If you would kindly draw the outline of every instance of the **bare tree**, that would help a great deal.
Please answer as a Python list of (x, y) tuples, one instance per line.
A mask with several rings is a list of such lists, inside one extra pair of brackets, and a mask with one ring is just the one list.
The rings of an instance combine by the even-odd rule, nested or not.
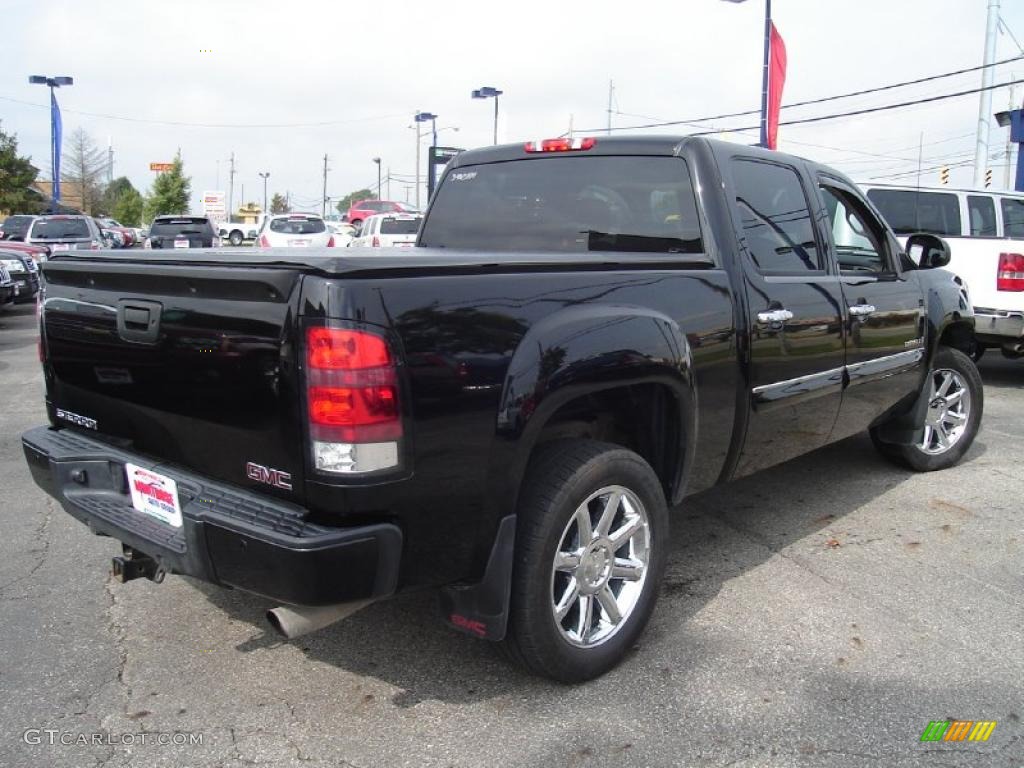
[(92, 215), (102, 198), (101, 182), (107, 167), (107, 156), (83, 129), (79, 128), (72, 134), (68, 147), (65, 178), (81, 189), (82, 211)]

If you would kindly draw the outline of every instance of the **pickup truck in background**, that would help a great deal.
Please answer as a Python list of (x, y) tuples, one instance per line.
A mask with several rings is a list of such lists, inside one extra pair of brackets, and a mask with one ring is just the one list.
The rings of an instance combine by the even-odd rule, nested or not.
[(938, 235), (948, 240), (951, 251), (949, 269), (957, 274), (967, 285), (974, 308), (976, 345), (972, 356), (977, 360), (987, 348), (999, 348), (1007, 358), (1024, 358), (1024, 194), (986, 190), (952, 189), (948, 187), (925, 188), (867, 183), (860, 185), (899, 236), (922, 232)]
[(529, 670), (564, 681), (588, 680), (618, 663), (639, 637), (654, 607), (669, 548), (670, 509), (692, 493), (758, 471), (867, 429), (882, 454), (918, 471), (955, 465), (972, 443), (982, 419), (983, 389), (970, 353), (975, 319), (963, 284), (943, 267), (950, 254), (935, 235), (911, 236), (906, 252), (871, 203), (843, 175), (797, 157), (700, 138), (550, 139), (464, 152), (450, 162), (412, 249), (371, 255), (327, 249), (166, 251), (63, 254), (46, 263), (41, 342), (49, 423), (23, 434), (24, 453), (36, 483), (93, 531), (122, 542), (112, 569), (120, 580), (180, 573), (280, 601), (268, 618), (287, 637), (319, 628), (370, 602), (404, 591), (437, 588), (444, 619), (463, 632), (497, 642)]

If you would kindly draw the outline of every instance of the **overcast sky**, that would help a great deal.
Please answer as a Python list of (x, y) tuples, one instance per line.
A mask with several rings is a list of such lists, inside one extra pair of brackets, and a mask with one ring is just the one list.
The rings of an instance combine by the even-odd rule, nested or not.
[[(447, 0), (379, 3), (153, 0), (0, 0), (5, 33), (0, 71), (0, 118), (3, 130), (16, 133), (22, 151), (49, 175), (49, 124), (46, 89), (28, 84), (29, 74), (72, 75), (76, 85), (59, 91), (66, 137), (81, 126), (101, 145), (114, 144), (114, 176), (126, 175), (144, 192), (151, 185), (150, 161), (169, 161), (180, 146), (197, 210), (201, 191), (227, 187), (228, 156), (236, 155), (235, 202), (263, 199), (258, 171), (270, 172), (269, 192), (290, 192), (294, 208), (319, 209), (324, 154), (329, 155), (328, 196), (336, 197), (377, 182), (374, 156), (403, 181), (415, 173), (415, 132), (409, 128), (416, 110), (434, 111), (439, 118), (441, 144), (467, 148), (491, 143), (493, 102), (472, 101), (470, 91), (484, 85), (502, 88), (500, 141), (562, 135), (570, 127), (591, 133), (607, 123), (609, 80), (614, 80), (613, 127), (659, 120), (686, 120), (759, 107), (764, 1), (652, 0), (535, 3)], [(775, 0), (772, 13), (789, 53), (783, 105), (982, 64), (987, 0)], [(780, 129), (780, 149), (834, 164), (859, 180), (915, 169), (922, 132), (924, 168), (973, 159), (979, 96), (971, 95), (929, 105)], [(784, 111), (783, 119), (844, 111), (979, 87), (980, 71), (907, 88)], [(1002, 0), (1002, 15), (1012, 34), (1024, 44), (1024, 1)], [(995, 82), (1024, 79), (1024, 60), (996, 68)], [(1010, 35), (999, 35), (997, 60), (1022, 54)], [(992, 122), (990, 152), (1005, 152), (1006, 133)], [(970, 185), (973, 173), (971, 167), (953, 168), (953, 183)], [(1010, 88), (995, 90), (992, 110), (1007, 109)], [(756, 124), (756, 117), (713, 122), (715, 129)], [(389, 189), (394, 200), (415, 195), (396, 178)], [(990, 160), (1001, 187), (1004, 157)], [(680, 126), (655, 132), (684, 134), (697, 129)], [(927, 171), (921, 182), (937, 184), (938, 171)], [(755, 141), (757, 134), (732, 134), (732, 140)]]

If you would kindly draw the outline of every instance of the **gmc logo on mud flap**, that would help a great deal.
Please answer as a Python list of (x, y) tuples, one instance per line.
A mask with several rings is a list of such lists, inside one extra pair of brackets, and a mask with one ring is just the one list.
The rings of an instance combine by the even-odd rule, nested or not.
[(290, 473), (260, 465), (249, 461), (246, 465), (246, 474), (249, 479), (278, 488), (291, 491), (292, 489)]

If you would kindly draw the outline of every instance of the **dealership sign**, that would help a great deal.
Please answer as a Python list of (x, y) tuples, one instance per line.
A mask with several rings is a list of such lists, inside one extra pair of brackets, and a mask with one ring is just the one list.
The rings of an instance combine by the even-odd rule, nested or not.
[(227, 212), (226, 193), (223, 191), (205, 191), (202, 196), (202, 205), (203, 213), (213, 221), (222, 222), (227, 220)]
[(158, 172), (167, 172), (173, 170), (173, 163), (151, 162), (149, 166), (151, 171)]

